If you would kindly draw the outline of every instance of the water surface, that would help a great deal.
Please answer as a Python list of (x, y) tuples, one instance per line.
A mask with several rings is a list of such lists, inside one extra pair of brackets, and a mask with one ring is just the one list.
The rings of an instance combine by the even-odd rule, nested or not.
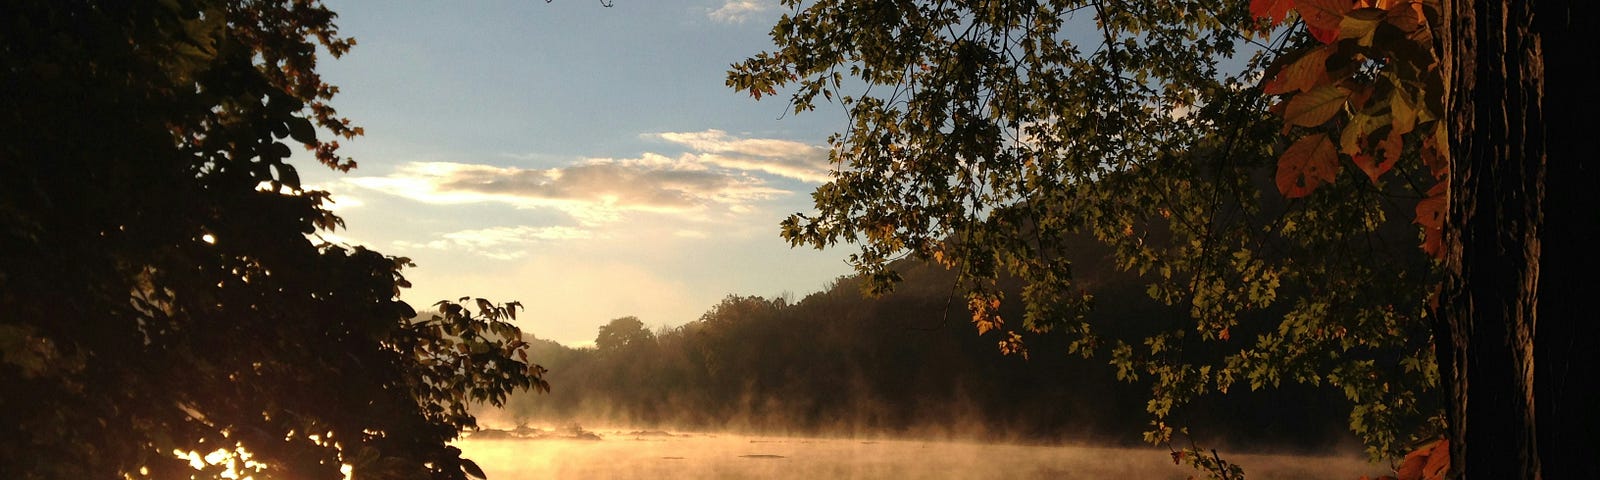
[[(922, 479), (965, 478), (1021, 479), (1184, 479), (1199, 472), (1174, 464), (1169, 451), (1151, 448), (1114, 448), (1083, 446), (1051, 446), (906, 440), (875, 440), (752, 436), (694, 433), (599, 431), (595, 438), (471, 439), (458, 442), (467, 457), (474, 459), (493, 480), (702, 478), (707, 479)], [(1387, 468), (1368, 464), (1360, 455), (1329, 457), (1273, 455), (1233, 455), (1225, 458), (1245, 465), (1250, 479), (1326, 479), (1357, 480), (1360, 476), (1384, 474)]]

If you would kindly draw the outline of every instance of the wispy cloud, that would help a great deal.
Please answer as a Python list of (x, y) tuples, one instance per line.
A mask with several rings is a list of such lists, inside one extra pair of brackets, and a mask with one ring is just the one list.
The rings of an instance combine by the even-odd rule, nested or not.
[(349, 178), (351, 184), (427, 203), (454, 204), (497, 202), (524, 208), (555, 208), (567, 213), (585, 226), (620, 221), (623, 213), (650, 212), (670, 214), (703, 214), (715, 209), (732, 210), (750, 203), (790, 193), (769, 187), (759, 178), (741, 172), (711, 169), (691, 155), (671, 158), (656, 154), (646, 154), (638, 159), (589, 159), (562, 168), (534, 169), (448, 162), (414, 162), (401, 165), (396, 171), (386, 176)]
[(712, 129), (698, 132), (671, 132), (648, 135), (689, 148), (700, 163), (738, 170), (756, 171), (813, 183), (824, 183), (830, 179), (830, 170), (825, 149), (795, 141), (776, 139), (738, 138), (719, 130)]
[(722, 6), (709, 12), (708, 15), (712, 20), (723, 23), (742, 23), (763, 13), (777, 8), (775, 2), (763, 0), (726, 0)]
[[(671, 156), (651, 152), (632, 159), (594, 158), (581, 160), (562, 167), (539, 169), (452, 162), (411, 162), (400, 165), (388, 175), (346, 178), (343, 184), (432, 204), (500, 203), (520, 208), (548, 208), (564, 212), (586, 228), (621, 221), (627, 214), (638, 212), (670, 215), (698, 221), (759, 211), (759, 202), (796, 193), (773, 185), (768, 181), (783, 178), (821, 184), (829, 179), (829, 166), (823, 148), (791, 140), (738, 137), (717, 129), (694, 132), (669, 132), (642, 135), (680, 146), (685, 152)], [(352, 198), (339, 191), (339, 199)]]
[(451, 251), (460, 251), (503, 260), (510, 260), (525, 257), (530, 247), (542, 241), (581, 240), (594, 238), (596, 234), (586, 229), (564, 226), (512, 226), (465, 230), (447, 233), (434, 240), (422, 242), (394, 241), (395, 246), (404, 249), (424, 248)]

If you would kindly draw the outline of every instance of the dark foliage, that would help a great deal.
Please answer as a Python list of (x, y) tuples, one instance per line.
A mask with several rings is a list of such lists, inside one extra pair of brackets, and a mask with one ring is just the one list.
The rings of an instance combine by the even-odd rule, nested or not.
[[(424, 319), (397, 297), (408, 260), (321, 241), (315, 234), (343, 224), (325, 206), (327, 193), (304, 189), (289, 158), (293, 144), (308, 149), (325, 165), (344, 171), (355, 164), (336, 155), (337, 142), (318, 141), (318, 130), (347, 138), (360, 133), (325, 103), (337, 90), (315, 75), (318, 48), (338, 56), (354, 43), (337, 36), (332, 13), (316, 2), (134, 1), (20, 1), (0, 4), (0, 286), (0, 478), (178, 478), (219, 476), (230, 468), (262, 478), (340, 478), (343, 464), (363, 478), (461, 478), (479, 469), (446, 443), (475, 423), (465, 406), (472, 401), (501, 402), (509, 391), (543, 385), (538, 367), (528, 365), (517, 329), (506, 322), (516, 309), (479, 300), (473, 311), (448, 302)], [(225, 459), (196, 472), (183, 453), (220, 454)]]
[[(1150, 418), (1143, 405), (1149, 394), (1145, 385), (1120, 382), (1104, 362), (1068, 355), (1001, 356), (992, 340), (977, 336), (961, 302), (950, 302), (955, 274), (933, 264), (906, 262), (896, 265), (905, 279), (895, 292), (879, 298), (862, 297), (862, 277), (846, 277), (798, 302), (731, 295), (695, 322), (651, 334), (629, 316), (601, 328), (601, 341), (625, 325), (639, 341), (617, 349), (605, 340), (598, 349), (572, 349), (546, 340), (535, 341), (531, 351), (553, 369), (549, 379), (561, 387), (549, 395), (512, 397), (506, 412), (523, 421), (550, 423), (607, 423), (646, 427), (837, 435), (935, 435), (992, 440), (1035, 441), (1090, 440), (1136, 445)], [(1177, 414), (1211, 443), (1274, 449), (1325, 449), (1335, 442), (1357, 442), (1345, 431), (1341, 411), (1350, 407), (1335, 397), (1308, 387), (1290, 386), (1266, 392), (1237, 392), (1200, 401)], [(1144, 285), (1127, 275), (1098, 277), (1099, 271), (1085, 275), (1102, 281), (1104, 307), (1093, 317), (1107, 329), (1131, 333), (1153, 327), (1176, 313), (1143, 295)], [(1036, 352), (1064, 352), (1066, 339), (1059, 335), (1028, 334)]]

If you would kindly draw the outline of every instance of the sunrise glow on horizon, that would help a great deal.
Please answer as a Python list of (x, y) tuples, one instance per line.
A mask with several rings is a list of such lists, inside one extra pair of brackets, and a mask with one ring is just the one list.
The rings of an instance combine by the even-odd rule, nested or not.
[(324, 76), (343, 90), (332, 103), (366, 131), (341, 149), (361, 164), (347, 175), (319, 168), (302, 168), (308, 184), (330, 191), (348, 228), (322, 236), (413, 259), (419, 267), (405, 271), (414, 287), (401, 296), (421, 311), (439, 300), (470, 296), (523, 303), (527, 308), (520, 323), (527, 333), (573, 345), (592, 343), (597, 327), (614, 318), (634, 315), (653, 327), (691, 322), (726, 295), (805, 295), (850, 272), (845, 250), (792, 249), (778, 234), (778, 222), (790, 213), (811, 211), (810, 191), (828, 178), (825, 140), (844, 120), (838, 108), (790, 116), (783, 98), (756, 102), (723, 86), (727, 65), (770, 46), (766, 31), (779, 13), (777, 2), (710, 0), (693, 2), (620, 2), (608, 9), (592, 2), (492, 2), (467, 5), (391, 4), (366, 1), (331, 1), (341, 32), (359, 43), (347, 56), (323, 63)]

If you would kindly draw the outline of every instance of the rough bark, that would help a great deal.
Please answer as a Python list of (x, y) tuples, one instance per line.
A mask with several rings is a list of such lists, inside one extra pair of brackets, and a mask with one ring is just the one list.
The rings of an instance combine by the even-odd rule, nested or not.
[(1535, 408), (1538, 415), (1538, 443), (1544, 479), (1600, 478), (1600, 462), (1594, 461), (1593, 438), (1600, 429), (1600, 381), (1600, 322), (1592, 304), (1600, 292), (1594, 279), (1600, 270), (1600, 210), (1600, 169), (1591, 140), (1600, 129), (1596, 108), (1600, 108), (1600, 99), (1594, 86), (1595, 52), (1600, 49), (1593, 27), (1596, 2), (1588, 0), (1564, 1), (1540, 1), (1534, 27), (1543, 38), (1545, 66), (1545, 117), (1548, 162), (1538, 314), (1540, 318), (1535, 338)]
[(1537, 318), (1546, 157), (1543, 118), (1544, 72), (1540, 34), (1533, 30), (1533, 2), (1506, 0), (1449, 0), (1444, 3), (1442, 48), (1448, 89), (1446, 96), (1452, 156), (1450, 212), (1445, 230), (1446, 274), (1439, 314), (1442, 324), (1441, 366), (1450, 385), (1449, 416), (1453, 470), (1478, 479), (1540, 479), (1534, 396), (1534, 337)]

